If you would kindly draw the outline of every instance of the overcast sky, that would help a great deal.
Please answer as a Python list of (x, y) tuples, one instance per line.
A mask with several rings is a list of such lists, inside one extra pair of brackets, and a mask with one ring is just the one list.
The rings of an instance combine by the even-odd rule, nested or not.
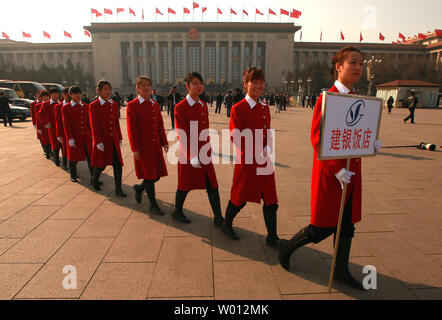
[[(328, 42), (341, 42), (340, 35), (341, 29), (345, 37), (345, 42), (359, 42), (359, 35), (361, 31), (365, 42), (379, 42), (379, 31), (386, 37), (385, 44), (398, 40), (398, 32), (402, 33), (407, 37), (437, 29), (442, 29), (442, 0), (423, 0), (419, 1), (403, 0), (374, 0), (370, 1), (348, 0), (333, 1), (329, 0), (271, 0), (222, 0), (195, 1), (201, 6), (195, 10), (195, 21), (201, 21), (201, 7), (205, 6), (209, 9), (204, 15), (204, 21), (217, 21), (228, 22), (242, 22), (242, 8), (248, 12), (249, 17), (244, 16), (244, 22), (255, 22), (255, 7), (265, 14), (257, 17), (257, 22), (289, 22), (289, 17), (279, 15), (280, 9), (291, 10), (296, 9), (302, 12), (301, 18), (292, 20), (302, 27), (302, 42), (319, 41), (321, 30), (323, 35), (322, 40)], [(157, 21), (168, 21), (167, 8), (170, 7), (176, 11), (176, 15), (169, 14), (170, 21), (183, 21), (183, 6), (191, 10), (191, 14), (185, 17), (186, 22), (192, 20), (192, 1), (172, 0), (151, 1), (141, 0), (99, 0), (55, 1), (51, 0), (23, 1), (2, 0), (0, 15), (0, 31), (6, 33), (14, 40), (23, 40), (22, 31), (32, 34), (32, 38), (26, 41), (40, 42), (89, 41), (84, 35), (83, 27), (97, 20), (91, 16), (90, 8), (94, 8), (103, 13), (104, 7), (113, 11), (113, 16), (106, 15), (106, 22), (117, 22), (116, 8), (124, 8), (125, 12), (119, 14), (118, 22), (141, 21), (141, 13), (144, 6), (145, 21), (155, 21), (155, 6), (165, 15), (157, 17)], [(269, 3), (278, 16), (268, 17)], [(129, 20), (128, 10), (130, 6), (137, 14)], [(64, 30), (72, 34), (72, 40), (63, 36)], [(43, 37), (43, 30), (51, 34), (51, 40)], [(300, 40), (300, 31), (295, 35), (295, 42)], [(229, 15), (231, 7), (238, 15)], [(218, 6), (224, 15), (217, 15)], [(97, 22), (105, 22), (104, 18), (100, 17)]]

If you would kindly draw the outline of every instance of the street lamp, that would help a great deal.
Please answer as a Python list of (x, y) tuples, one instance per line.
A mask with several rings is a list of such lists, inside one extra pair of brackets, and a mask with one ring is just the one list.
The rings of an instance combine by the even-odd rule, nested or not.
[(312, 78), (311, 80), (310, 75), (307, 80), (308, 90), (308, 96), (310, 96), (310, 85), (312, 81)]
[(288, 89), (287, 91), (288, 87), (288, 81), (286, 80), (284, 80), (284, 92), (287, 93)]
[(66, 87), (67, 86), (67, 82), (65, 78), (63, 78), (62, 81), (63, 86)]
[(293, 79), (290, 81), (292, 89), (292, 94), (294, 94), (295, 88), (295, 82)]
[(375, 57), (373, 56), (369, 59), (371, 60), (364, 60), (364, 64), (366, 65), (367, 69), (367, 79), (369, 82), (369, 86), (367, 95), (369, 96), (371, 95), (372, 87), (374, 81), (373, 81), (375, 77), (374, 70), (374, 66), (379, 63), (382, 63), (382, 60), (375, 59)]
[(299, 78), (298, 83), (299, 86), (298, 91), (298, 105), (301, 105), (301, 100), (302, 88), (302, 84), (303, 82), (301, 78)]

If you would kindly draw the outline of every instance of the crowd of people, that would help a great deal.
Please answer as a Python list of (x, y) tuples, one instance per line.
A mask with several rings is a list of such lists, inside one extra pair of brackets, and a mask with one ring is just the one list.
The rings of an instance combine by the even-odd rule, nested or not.
[[(356, 223), (361, 220), (362, 185), (361, 168), (361, 159), (352, 159), (348, 171), (345, 159), (322, 161), (317, 159), (320, 131), (321, 108), (315, 108), (313, 118), (311, 135), (314, 152), (312, 182), (312, 202), (311, 223), (289, 240), (280, 239), (277, 234), (278, 197), (274, 171), (261, 173), (267, 166), (268, 162), (257, 161), (258, 157), (269, 160), (274, 148), (271, 137), (271, 116), (269, 104), (275, 103), (280, 112), (288, 106), (288, 96), (281, 93), (263, 95), (266, 83), (263, 70), (252, 66), (243, 73), (243, 93), (238, 89), (225, 95), (220, 92), (207, 98), (204, 92), (204, 80), (198, 72), (190, 72), (185, 79), (187, 94), (184, 98), (173, 87), (167, 96), (167, 112), (177, 133), (179, 143), (178, 178), (172, 218), (182, 223), (192, 223), (184, 213), (183, 206), (188, 193), (193, 190), (205, 189), (213, 212), (213, 222), (228, 239), (239, 240), (239, 236), (233, 227), (234, 219), (248, 202), (263, 203), (263, 216), (267, 232), (266, 245), (279, 249), (279, 262), (286, 269), (290, 268), (289, 260), (294, 251), (309, 243), (317, 243), (336, 233), (341, 199), (341, 188), (347, 185), (343, 222), (338, 251), (335, 279), (357, 289), (364, 290), (362, 284), (352, 276), (348, 268), (349, 254)], [(95, 190), (101, 190), (100, 175), (106, 166), (113, 165), (116, 196), (126, 197), (121, 185), (123, 162), (121, 151), (123, 137), (120, 126), (119, 109), (122, 99), (111, 99), (112, 87), (108, 81), (102, 80), (97, 84), (97, 96), (88, 104), (82, 101), (81, 89), (76, 86), (64, 89), (60, 102), (57, 90), (39, 92), (37, 99), (31, 106), (32, 121), (46, 158), (70, 172), (71, 182), (78, 182), (77, 161), (87, 161), (90, 183)], [(142, 182), (133, 186), (136, 202), (141, 203), (145, 191), (150, 202), (149, 209), (154, 214), (165, 215), (156, 200), (155, 184), (168, 175), (165, 157), (169, 147), (163, 121), (161, 95), (152, 89), (152, 80), (146, 76), (139, 76), (136, 81), (137, 96), (130, 97), (126, 110), (127, 132), (134, 163), (136, 176)], [(216, 173), (211, 157), (210, 136), (200, 134), (210, 127), (208, 103), (216, 105), (215, 113), (219, 113), (223, 102), (226, 106), (231, 139), (236, 148), (238, 157), (233, 175), (230, 197), (223, 217)], [(359, 49), (352, 47), (345, 47), (333, 58), (332, 73), (336, 80), (330, 91), (350, 94), (354, 94), (353, 84), (361, 77), (363, 56)], [(263, 150), (255, 150), (251, 156), (245, 143), (241, 143), (243, 132), (250, 132), (252, 146)], [(191, 133), (191, 125), (197, 124), (197, 135)], [(377, 140), (374, 147), (379, 151), (381, 144)], [(315, 105), (322, 105), (321, 95)], [(245, 161), (250, 155), (254, 161)], [(60, 150), (62, 154), (61, 163), (59, 156)]]

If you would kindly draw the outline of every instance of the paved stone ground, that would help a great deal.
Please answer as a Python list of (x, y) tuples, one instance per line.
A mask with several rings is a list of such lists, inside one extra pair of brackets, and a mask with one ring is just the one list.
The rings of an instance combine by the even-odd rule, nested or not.
[[(0, 127), (1, 144), (0, 149), (0, 299), (442, 299), (442, 221), (441, 217), (442, 151), (432, 152), (415, 149), (384, 149), (377, 157), (363, 160), (363, 221), (356, 226), (356, 234), (351, 254), (351, 270), (359, 279), (363, 279), (362, 267), (373, 264), (377, 269), (378, 289), (362, 293), (337, 285), (331, 294), (326, 293), (332, 254), (332, 239), (302, 248), (291, 257), (292, 271), (287, 272), (278, 265), (277, 250), (265, 247), (265, 227), (260, 206), (249, 203), (234, 221), (242, 241), (236, 242), (225, 239), (220, 230), (213, 227), (208, 199), (203, 190), (190, 193), (185, 204), (185, 212), (192, 221), (190, 225), (177, 224), (171, 217), (177, 181), (176, 166), (168, 164), (169, 176), (157, 183), (157, 198), (167, 214), (163, 217), (152, 216), (147, 210), (148, 200), (144, 194), (141, 206), (135, 203), (132, 185), (137, 182), (124, 119), (122, 119), (124, 160), (123, 187), (130, 197), (122, 200), (113, 195), (113, 174), (111, 166), (103, 173), (104, 189), (98, 193), (90, 189), (87, 168), (84, 163), (79, 165), (80, 183), (70, 182), (68, 173), (44, 158), (30, 121), (14, 122), (15, 128)], [(312, 148), (309, 140), (312, 111), (308, 109), (294, 108), (279, 114), (272, 113), (272, 127), (277, 129), (277, 157), (276, 178), (280, 202), (278, 217), (278, 230), (281, 237), (288, 238), (309, 222), (310, 183), (312, 160)], [(403, 124), (402, 120), (408, 110), (394, 110), (391, 115), (383, 113), (381, 137), (384, 146), (416, 144), (426, 141), (442, 145), (442, 112), (437, 110), (416, 110), (416, 125)], [(216, 165), (223, 210), (228, 202), (234, 165)], [(77, 289), (65, 290), (62, 285), (66, 264), (77, 268)], [(215, 115), (211, 108), (211, 127), (217, 130), (228, 127), (227, 115)], [(163, 112), (166, 128), (170, 129), (170, 119)]]

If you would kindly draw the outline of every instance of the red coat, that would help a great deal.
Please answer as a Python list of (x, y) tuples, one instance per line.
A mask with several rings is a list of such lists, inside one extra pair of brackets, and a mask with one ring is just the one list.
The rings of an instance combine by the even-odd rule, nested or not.
[(44, 102), (38, 113), (38, 117), (43, 124), (45, 125), (49, 123), (51, 127), (47, 129), (52, 150), (56, 150), (60, 149), (61, 146), (57, 139), (56, 129), (55, 114), (55, 107), (58, 103), (58, 101), (53, 103), (50, 103), (50, 101)]
[[(212, 188), (218, 188), (218, 184), (213, 164), (211, 160), (206, 163), (205, 159), (200, 159), (200, 150), (208, 143), (210, 148), (206, 154), (211, 157), (210, 137), (199, 141), (201, 131), (209, 128), (209, 118), (207, 105), (203, 102), (197, 102), (191, 107), (186, 99), (184, 99), (176, 105), (174, 111), (175, 123), (180, 145), (180, 152), (178, 166), (178, 189), (184, 191), (188, 191), (196, 189), (206, 189), (205, 178), (206, 174), (208, 175)], [(190, 121), (196, 121), (198, 125), (197, 135), (198, 143), (192, 142), (197, 146), (197, 150), (191, 150), (190, 135)], [(201, 164), (201, 168), (194, 168), (189, 161), (194, 157), (198, 157)], [(182, 136), (185, 132), (186, 137)]]
[[(91, 135), (89, 118), (88, 105), (83, 103), (72, 105), (71, 102), (62, 107), (62, 114), (63, 126), (67, 142), (68, 156), (69, 161), (82, 161), (86, 160), (86, 149), (89, 155), (91, 154), (92, 144), (92, 135)], [(75, 139), (75, 147), (69, 146), (69, 139)]]
[[(253, 161), (249, 164), (246, 163), (246, 148), (245, 139), (241, 137), (241, 148), (236, 146), (237, 155), (238, 157), (235, 166), (231, 191), (231, 202), (238, 207), (248, 201), (252, 202), (259, 203), (264, 195), (265, 205), (270, 205), (278, 203), (274, 171), (272, 168), (271, 174), (263, 175), (257, 174), (257, 168), (265, 168), (267, 164), (257, 164), (256, 153), (261, 155), (267, 143), (267, 131), (270, 127), (271, 118), (269, 107), (265, 104), (259, 101), (252, 109), (245, 98), (233, 106), (231, 113), (229, 128), (231, 132), (231, 140), (234, 141), (232, 130), (238, 129), (241, 134), (245, 129), (250, 129), (253, 136), (252, 148), (253, 152)], [(255, 133), (255, 129), (262, 129), (263, 134), (262, 149), (255, 152), (255, 140), (258, 138)], [(273, 147), (270, 143), (269, 147)]]
[[(320, 135), (322, 99), (322, 94), (316, 104), (312, 121), (311, 138), (314, 151), (312, 179), (311, 202), (311, 224), (318, 227), (336, 227), (338, 222), (342, 191), (340, 183), (335, 176), (341, 169), (346, 167), (346, 159), (317, 161)], [(357, 158), (350, 161), (350, 171), (357, 173), (351, 179), (351, 183), (347, 185), (346, 202), (352, 193), (352, 223), (355, 224), (361, 220), (362, 185), (361, 174), (361, 159)], [(334, 92), (340, 92), (334, 85), (329, 91)]]
[(161, 177), (168, 175), (166, 164), (163, 155), (162, 147), (168, 145), (167, 137), (166, 136), (162, 117), (159, 104), (151, 99), (141, 104), (138, 98), (128, 103), (126, 113), (128, 136), (132, 152), (140, 151), (140, 160), (134, 159), (136, 178), (148, 180), (156, 180)]
[[(47, 122), (45, 122), (45, 119), (40, 119), (40, 111), (43, 105), (43, 102), (41, 102), (35, 105), (35, 116), (37, 129), (37, 136), (40, 140), (43, 145), (50, 145), (50, 142), (48, 130), (45, 126), (46, 124), (47, 126)], [(38, 132), (39, 130), (41, 133)]]
[[(36, 120), (36, 115), (35, 108), (37, 103), (38, 102), (34, 101), (30, 104), (30, 110), (32, 121), (33, 126), (36, 126), (37, 125)], [(39, 133), (37, 131), (37, 138), (40, 139), (39, 137)]]
[(62, 138), (62, 149), (64, 157), (67, 157), (67, 142), (64, 131), (63, 124), (62, 113), (63, 101), (55, 106), (55, 113), (54, 111), (55, 116), (56, 136)]
[[(89, 113), (93, 144), (91, 162), (92, 167), (102, 168), (113, 164), (113, 147), (114, 145), (118, 154), (121, 165), (123, 165), (123, 160), (120, 147), (120, 140), (122, 140), (122, 136), (120, 126), (118, 110), (118, 105), (111, 100), (111, 103), (107, 102), (101, 105), (100, 100), (97, 99), (89, 104)], [(104, 144), (104, 151), (97, 149), (97, 144), (102, 143)]]

